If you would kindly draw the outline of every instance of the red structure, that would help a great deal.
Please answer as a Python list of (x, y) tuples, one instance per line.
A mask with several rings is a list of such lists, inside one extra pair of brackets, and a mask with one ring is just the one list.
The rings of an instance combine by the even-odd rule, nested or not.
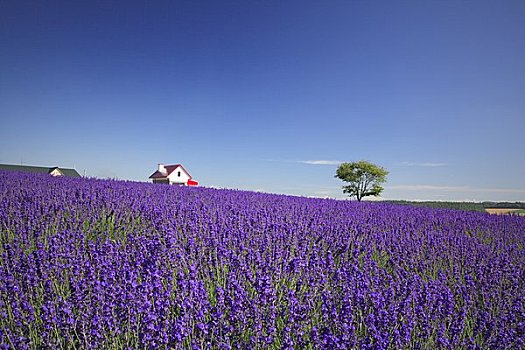
[(187, 185), (190, 186), (197, 186), (198, 184), (198, 182), (194, 180), (191, 180), (191, 179), (187, 181)]

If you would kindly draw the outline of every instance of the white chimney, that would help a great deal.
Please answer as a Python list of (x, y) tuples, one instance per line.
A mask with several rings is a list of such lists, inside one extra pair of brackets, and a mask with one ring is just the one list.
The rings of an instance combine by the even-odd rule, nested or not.
[(161, 174), (166, 175), (167, 173), (167, 171), (164, 165), (165, 164), (159, 163), (158, 166), (158, 170)]

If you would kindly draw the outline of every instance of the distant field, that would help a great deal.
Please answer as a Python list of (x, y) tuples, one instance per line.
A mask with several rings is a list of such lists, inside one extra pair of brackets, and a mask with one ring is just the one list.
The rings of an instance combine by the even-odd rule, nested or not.
[(394, 200), (388, 200), (384, 202), (394, 204), (409, 205), (418, 207), (422, 207), (459, 210), (464, 211), (471, 211), (484, 212), (492, 214), (507, 214), (511, 213), (519, 215), (525, 216), (525, 202), (458, 202), (436, 201), (416, 201)]
[(525, 216), (525, 209), (520, 209), (510, 212), (511, 213), (514, 215), (516, 215)]
[(525, 211), (521, 209), (511, 208), (486, 208), (485, 211), (491, 214), (495, 214), (500, 215), (500, 214), (519, 213), (521, 216), (524, 212), (525, 214)]

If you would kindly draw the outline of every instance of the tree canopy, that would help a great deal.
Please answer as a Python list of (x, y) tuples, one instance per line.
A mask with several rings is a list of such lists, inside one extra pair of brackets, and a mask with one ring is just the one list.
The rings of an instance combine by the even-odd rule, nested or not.
[(349, 162), (342, 163), (337, 169), (335, 177), (340, 179), (343, 181), (348, 183), (348, 185), (342, 187), (344, 193), (348, 193), (351, 197), (355, 196), (359, 202), (365, 196), (379, 196), (384, 188), (380, 185), (385, 182), (388, 171), (382, 167), (378, 166), (367, 161), (361, 160), (362, 161), (347, 163)]

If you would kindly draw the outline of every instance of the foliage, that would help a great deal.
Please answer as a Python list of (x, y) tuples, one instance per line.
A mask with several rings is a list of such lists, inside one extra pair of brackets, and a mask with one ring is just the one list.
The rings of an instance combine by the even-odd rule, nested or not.
[(436, 201), (417, 201), (395, 200), (385, 200), (384, 202), (395, 204), (409, 205), (422, 207), (451, 209), (469, 211), (474, 211), (485, 212), (485, 209), (494, 209), (498, 208), (509, 209), (525, 209), (525, 203), (521, 202), (458, 202)]
[(523, 202), (484, 202), (482, 203), (484, 207), (484, 208), (488, 209), (493, 208), (515, 209), (525, 209), (525, 203)]
[(361, 161), (349, 163), (342, 163), (337, 169), (335, 177), (340, 179), (345, 182), (349, 183), (349, 185), (343, 186), (343, 192), (348, 193), (351, 197), (355, 196), (359, 202), (365, 196), (379, 196), (383, 189), (381, 185), (385, 182), (388, 172), (383, 168), (366, 161), (362, 160)]
[(456, 210), (471, 211), (485, 212), (485, 208), (482, 203), (470, 202), (457, 202), (435, 201), (416, 201), (394, 200), (389, 200), (384, 202), (395, 204), (411, 205), (413, 206), (433, 208), (452, 209)]
[(525, 218), (387, 204), (292, 197), (240, 191), (182, 187), (102, 180), (54, 178), (49, 176), (0, 172), (0, 349), (338, 349), (519, 349), (525, 346), (524, 318), (525, 312)]

